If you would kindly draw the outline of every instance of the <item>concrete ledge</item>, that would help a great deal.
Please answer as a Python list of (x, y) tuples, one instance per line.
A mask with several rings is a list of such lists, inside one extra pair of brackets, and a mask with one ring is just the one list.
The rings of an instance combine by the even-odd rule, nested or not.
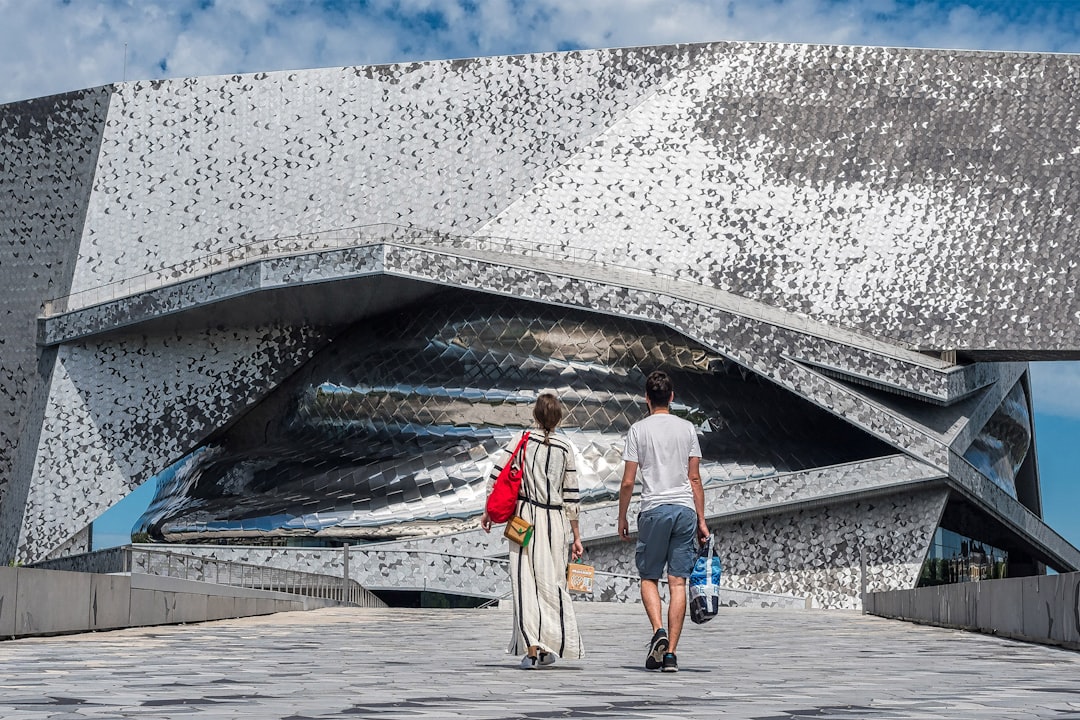
[(0, 567), (0, 637), (11, 637), (15, 634), (16, 618), (16, 605), (18, 581), (18, 570), (13, 567)]
[(337, 605), (334, 601), (296, 596), (280, 592), (241, 588), (166, 577), (142, 575), (111, 575), (26, 568), (2, 567), (0, 571), (0, 639), (85, 632), (143, 626), (199, 622), (299, 610), (306, 610)]
[(64, 632), (76, 632), (88, 629), (90, 618), (91, 574), (61, 571), (39, 572), (29, 572), (17, 567), (17, 586), (15, 608), (16, 622), (14, 635), (19, 636)]
[(994, 580), (866, 594), (864, 608), (868, 614), (932, 625), (975, 631), (1043, 644), (1056, 645), (1080, 651), (1080, 572), (1066, 574)]
[(91, 587), (89, 629), (94, 630), (122, 627), (129, 624), (130, 610), (131, 579), (127, 576), (109, 575), (91, 575)]

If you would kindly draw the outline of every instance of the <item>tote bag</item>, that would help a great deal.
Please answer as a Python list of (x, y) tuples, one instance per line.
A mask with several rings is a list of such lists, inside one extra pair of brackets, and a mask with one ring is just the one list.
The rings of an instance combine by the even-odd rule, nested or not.
[(486, 508), (489, 518), (496, 523), (503, 523), (513, 518), (517, 503), (523, 473), (524, 455), (524, 449), (530, 433), (526, 431), (508, 460), (498, 475), (491, 493), (486, 502)]

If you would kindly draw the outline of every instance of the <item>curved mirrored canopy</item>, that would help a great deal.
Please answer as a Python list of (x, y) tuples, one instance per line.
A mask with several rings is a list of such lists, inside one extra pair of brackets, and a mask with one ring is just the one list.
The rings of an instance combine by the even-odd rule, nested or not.
[(653, 368), (669, 371), (677, 388), (673, 410), (699, 427), (705, 481), (717, 484), (892, 454), (887, 445), (709, 349), (660, 325), (465, 291), (448, 291), (438, 297), (367, 319), (341, 333), (307, 365), (229, 429), (160, 475), (157, 495), (136, 529), (157, 540), (181, 541), (270, 536), (306, 536), (358, 540), (418, 535), (474, 525), (482, 507), (486, 480), (496, 453), (531, 422), (531, 405), (541, 390), (554, 389), (566, 407), (561, 430), (574, 443), (584, 503), (607, 501), (617, 498), (623, 437), (630, 424), (644, 416), (643, 379)]

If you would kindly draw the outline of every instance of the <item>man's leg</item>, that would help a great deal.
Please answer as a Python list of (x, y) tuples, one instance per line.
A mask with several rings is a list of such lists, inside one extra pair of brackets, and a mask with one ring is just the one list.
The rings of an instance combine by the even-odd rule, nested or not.
[(641, 583), (641, 598), (653, 630), (652, 636), (649, 642), (649, 647), (645, 662), (645, 668), (651, 670), (662, 669), (664, 653), (668, 652), (669, 643), (667, 634), (662, 625), (661, 620), (663, 616), (662, 607), (657, 580), (642, 578)]
[(668, 621), (669, 653), (676, 653), (676, 649), (684, 622), (687, 602), (686, 587), (686, 578), (672, 576), (668, 575), (669, 595)]
[(663, 626), (663, 610), (658, 586), (659, 578), (663, 577), (667, 558), (667, 538), (670, 530), (660, 522), (664, 519), (660, 509), (653, 509), (640, 514), (638, 520), (638, 540), (635, 551), (635, 563), (640, 577), (640, 595), (654, 633)]
[(675, 520), (668, 552), (668, 586), (670, 595), (668, 613), (669, 653), (675, 653), (684, 623), (687, 601), (687, 579), (692, 573), (696, 561), (695, 538), (697, 527), (697, 513), (692, 509), (681, 507)]
[(663, 610), (658, 586), (659, 580), (664, 574), (668, 551), (669, 524), (662, 506), (639, 514), (638, 524), (638, 542), (636, 550), (636, 564), (641, 580), (640, 592), (653, 632), (645, 662), (646, 669), (653, 670), (661, 669), (664, 655), (668, 649), (668, 638), (662, 622)]
[(642, 602), (652, 627), (653, 632), (663, 627), (662, 620), (662, 603), (658, 587), (658, 580), (641, 579), (640, 591)]

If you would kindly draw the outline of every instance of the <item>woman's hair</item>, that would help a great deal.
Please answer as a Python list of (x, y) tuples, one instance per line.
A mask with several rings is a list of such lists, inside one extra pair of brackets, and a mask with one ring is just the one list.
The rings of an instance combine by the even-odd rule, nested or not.
[(560, 422), (563, 416), (563, 410), (562, 405), (556, 396), (550, 393), (543, 393), (538, 396), (533, 409), (533, 417), (544, 431), (544, 443), (548, 442), (550, 434)]

